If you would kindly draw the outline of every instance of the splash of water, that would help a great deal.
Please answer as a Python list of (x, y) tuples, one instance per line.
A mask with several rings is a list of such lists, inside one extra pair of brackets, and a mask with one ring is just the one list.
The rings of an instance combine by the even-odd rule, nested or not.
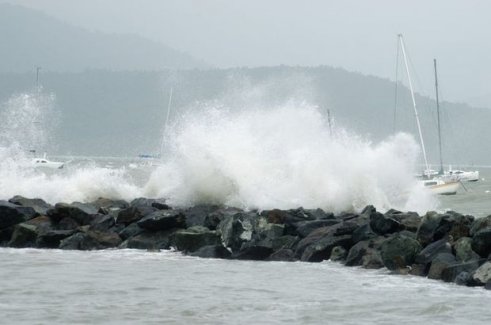
[(308, 208), (321, 208), (330, 211), (358, 210), (371, 203), (381, 210), (392, 208), (422, 212), (435, 208), (437, 202), (429, 192), (422, 191), (412, 176), (419, 153), (419, 148), (412, 137), (406, 134), (399, 134), (375, 145), (361, 138), (339, 129), (331, 133), (322, 115), (316, 107), (291, 102), (268, 110), (251, 108), (237, 112), (210, 109), (200, 113), (187, 114), (174, 128), (169, 137), (170, 149), (168, 161), (152, 174), (144, 192), (148, 196), (166, 197), (174, 205), (190, 205), (198, 203), (217, 203), (249, 209), (290, 208), (301, 206)]

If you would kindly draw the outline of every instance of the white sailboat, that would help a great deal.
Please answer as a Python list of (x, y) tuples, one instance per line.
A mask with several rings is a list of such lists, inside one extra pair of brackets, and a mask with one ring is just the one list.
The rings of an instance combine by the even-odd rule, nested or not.
[(402, 52), (409, 85), (413, 107), (414, 112), (423, 156), (425, 168), (422, 176), (421, 177), (420, 183), (423, 188), (431, 190), (434, 194), (451, 195), (456, 194), (460, 184), (459, 180), (453, 179), (446, 179), (432, 176), (430, 173), (423, 136), (416, 104), (412, 82), (403, 38), (402, 34), (399, 34), (398, 37)]
[(31, 160), (31, 163), (33, 167), (38, 168), (57, 169), (61, 169), (63, 168), (65, 164), (64, 162), (52, 161), (48, 160), (45, 153), (42, 158), (35, 158)]

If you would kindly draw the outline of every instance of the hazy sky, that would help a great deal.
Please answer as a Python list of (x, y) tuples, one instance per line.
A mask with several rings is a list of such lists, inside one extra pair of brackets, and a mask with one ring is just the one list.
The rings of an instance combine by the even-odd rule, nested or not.
[(491, 108), (491, 42), (491, 23), (489, 17), (491, 13), (491, 1), (487, 0), (315, 0), (90, 0), (79, 1), (58, 0), (0, 0), (39, 9), (72, 24), (95, 30), (138, 34), (164, 43), (220, 67), (242, 66), (289, 65), (326, 65), (342, 67), (349, 70), (395, 79), (396, 34), (404, 34), (409, 53), (419, 80), (415, 80), (417, 91), (433, 96), (433, 58), (437, 58), (439, 66), (439, 79), (444, 100), (468, 101), (477, 104), (485, 104)]

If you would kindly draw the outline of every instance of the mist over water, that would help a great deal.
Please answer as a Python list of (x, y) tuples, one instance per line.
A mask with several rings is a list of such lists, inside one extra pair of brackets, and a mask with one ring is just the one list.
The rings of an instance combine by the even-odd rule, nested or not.
[(251, 106), (246, 109), (236, 110), (227, 109), (220, 105), (204, 105), (177, 118), (165, 134), (164, 159), (159, 167), (137, 166), (132, 168), (124, 161), (109, 167), (94, 161), (69, 161), (64, 170), (48, 171), (33, 168), (28, 151), (34, 148), (49, 148), (57, 124), (54, 95), (39, 92), (16, 95), (4, 104), (2, 116), (6, 122), (1, 128), (0, 157), (0, 187), (1, 199), (7, 199), (15, 195), (42, 198), (51, 203), (95, 200), (99, 197), (130, 200), (139, 196), (167, 198), (171, 205), (188, 206), (199, 203), (220, 204), (248, 209), (293, 208), (302, 206), (306, 208), (320, 208), (330, 211), (358, 211), (368, 204), (372, 204), (382, 211), (392, 208), (422, 212), (436, 208), (438, 202), (428, 191), (422, 191), (412, 176), (419, 156), (419, 147), (410, 135), (400, 133), (380, 143), (374, 144), (339, 127), (331, 127), (318, 108), (307, 103), (292, 101), (271, 107)]

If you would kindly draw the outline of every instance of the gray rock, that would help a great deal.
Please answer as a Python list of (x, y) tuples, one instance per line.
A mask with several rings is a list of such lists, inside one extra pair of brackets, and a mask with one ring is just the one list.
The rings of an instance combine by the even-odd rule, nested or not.
[(108, 215), (100, 214), (96, 214), (91, 221), (90, 226), (90, 230), (101, 231), (107, 231), (112, 227), (115, 225), (115, 220), (112, 216)]
[(473, 280), (478, 284), (480, 285), (484, 285), (490, 281), (491, 279), (491, 261), (488, 261), (483, 264), (476, 270), (472, 276)]
[(395, 270), (401, 268), (405, 268), (410, 265), (414, 263), (416, 257), (422, 249), (418, 241), (410, 237), (399, 234), (396, 234), (384, 241), (381, 247), (381, 255), (383, 263), (389, 270)]
[(302, 237), (306, 237), (313, 231), (319, 228), (334, 225), (340, 222), (339, 220), (335, 219), (320, 219), (322, 220), (303, 221), (296, 223), (295, 226), (299, 235)]
[(273, 252), (272, 248), (268, 247), (255, 245), (251, 245), (244, 248), (240, 250), (232, 255), (232, 258), (236, 259), (245, 260), (264, 260), (268, 258)]
[[(462, 281), (462, 277), (463, 277), (462, 273), (472, 274), (476, 270), (477, 270), (479, 266), (479, 262), (476, 260), (470, 262), (460, 263), (458, 262), (445, 267), (441, 273), (441, 279), (446, 282), (454, 282), (458, 283), (458, 281)], [(467, 284), (470, 277), (465, 279)], [(457, 279), (460, 275), (461, 279)]]
[(176, 229), (170, 229), (172, 230), (159, 231), (155, 232), (145, 231), (133, 237), (131, 237), (124, 241), (120, 246), (120, 248), (124, 248), (145, 249), (150, 250), (169, 249), (173, 243), (172, 237)]
[(116, 219), (116, 223), (128, 225), (134, 222), (138, 221), (144, 217), (156, 211), (158, 211), (158, 209), (150, 206), (132, 206), (130, 207), (119, 211)]
[(51, 229), (40, 232), (36, 240), (36, 247), (43, 248), (59, 248), (61, 241), (68, 237), (73, 235), (77, 231), (73, 230), (56, 230)]
[(196, 251), (202, 247), (207, 246), (217, 246), (221, 244), (221, 239), (219, 235), (216, 231), (212, 231), (207, 228), (200, 226), (196, 226), (183, 230), (177, 231), (174, 235), (174, 244), (177, 249), (181, 251), (190, 252)]
[(441, 253), (445, 253), (452, 254), (452, 249), (450, 244), (446, 239), (442, 239), (428, 245), (416, 256), (415, 263), (419, 264), (423, 264), (423, 265), (431, 263), (436, 256)]
[(142, 228), (153, 231), (157, 231), (166, 230), (174, 228), (182, 228), (186, 226), (185, 221), (185, 217), (180, 211), (172, 210), (158, 210), (144, 217), (136, 223)]
[(383, 235), (392, 233), (396, 232), (401, 229), (401, 224), (396, 220), (390, 217), (387, 217), (382, 214), (377, 212), (370, 213), (370, 224), (369, 222), (370, 227), (375, 233), (379, 235)]
[(340, 246), (346, 249), (350, 249), (352, 244), (352, 240), (351, 235), (341, 235), (339, 236), (327, 236), (323, 237), (306, 247), (302, 254), (300, 258), (303, 261), (314, 262), (318, 262), (329, 259), (331, 255), (332, 249), (337, 246)]
[(61, 203), (55, 204), (54, 208), (47, 211), (47, 215), (56, 223), (59, 223), (62, 219), (66, 218), (70, 218), (75, 221), (79, 225), (88, 225), (92, 221), (93, 215), (97, 214), (97, 210), (95, 207), (88, 204), (84, 204), (75, 202), (71, 204)]
[(20, 248), (29, 247), (35, 247), (35, 244), (38, 233), (37, 232), (37, 227), (33, 225), (30, 225), (26, 223), (21, 223), (14, 226), (14, 230), (11, 239), (7, 246)]
[(471, 224), (470, 233), (470, 237), (472, 237), (479, 231), (486, 228), (491, 227), (491, 215), (489, 215), (489, 216), (481, 218), (475, 219), (473, 223)]
[(334, 246), (331, 252), (330, 259), (332, 261), (344, 261), (348, 253), (348, 252), (344, 247), (340, 246)]
[(473, 237), (472, 240), (471, 246), (473, 251), (477, 253), (480, 256), (486, 258), (490, 255), (491, 251), (491, 227), (487, 227), (476, 232)]
[(293, 250), (291, 249), (285, 248), (279, 249), (281, 250), (276, 251), (270, 255), (267, 259), (269, 261), (279, 261), (290, 262), (297, 261), (297, 259)]
[(226, 218), (219, 224), (218, 229), (221, 235), (223, 245), (228, 248), (229, 248), (234, 252), (238, 252), (241, 248), (243, 243), (251, 241), (253, 237), (258, 219), (263, 219), (265, 224), (267, 223), (265, 217), (259, 217), (254, 213), (238, 213), (230, 217)]
[(15, 225), (24, 222), (33, 218), (37, 215), (36, 211), (31, 207), (24, 207), (5, 201), (0, 200), (0, 229), (4, 229)]
[(118, 232), (119, 236), (124, 240), (127, 240), (128, 238), (136, 236), (145, 231), (143, 228), (141, 228), (136, 222), (134, 223), (133, 223), (124, 228), (122, 231)]
[(474, 260), (478, 260), (480, 257), (477, 253), (472, 250), (472, 238), (466, 237), (462, 237), (454, 243), (454, 248), (456, 257), (458, 261), (464, 262)]
[(433, 279), (440, 279), (442, 278), (442, 274), (445, 269), (456, 264), (456, 260), (455, 256), (449, 253), (441, 253), (437, 255), (436, 256), (431, 263), (431, 265), (428, 274), (428, 278)]
[(52, 205), (51, 205), (47, 203), (43, 200), (38, 198), (31, 199), (20, 196), (14, 196), (13, 198), (9, 199), (9, 202), (20, 206), (27, 207), (31, 207), (37, 214), (42, 215), (46, 215), (48, 210), (52, 208)]

